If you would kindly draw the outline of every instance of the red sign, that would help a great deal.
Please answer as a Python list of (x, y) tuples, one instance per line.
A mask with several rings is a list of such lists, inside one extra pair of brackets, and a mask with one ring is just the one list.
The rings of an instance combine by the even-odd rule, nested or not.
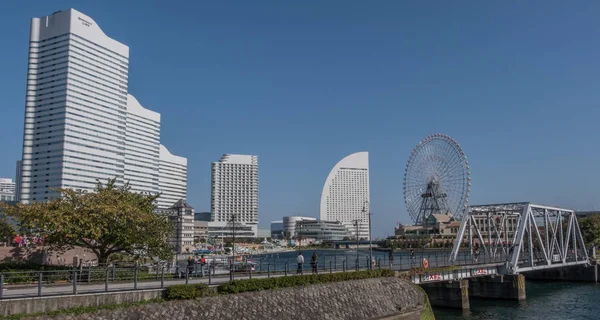
[(423, 276), (422, 277), (423, 281), (437, 281), (442, 280), (441, 274), (427, 274)]
[(480, 275), (488, 275), (488, 270), (486, 269), (472, 269), (472, 272), (471, 272), (473, 276)]

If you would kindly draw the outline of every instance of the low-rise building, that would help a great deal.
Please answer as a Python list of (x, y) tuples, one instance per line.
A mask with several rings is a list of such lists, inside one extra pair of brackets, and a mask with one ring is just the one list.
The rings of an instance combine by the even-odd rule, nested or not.
[(161, 212), (168, 214), (169, 220), (172, 221), (175, 227), (175, 232), (173, 237), (170, 241), (170, 243), (178, 254), (190, 252), (194, 249), (194, 209), (185, 200), (181, 199), (171, 207), (172, 208), (159, 210)]
[(287, 216), (283, 218), (283, 231), (284, 237), (288, 238), (292, 238), (295, 237), (297, 232), (296, 227), (296, 223), (300, 221), (313, 221), (317, 220), (317, 219), (313, 217), (293, 216)]
[(296, 239), (303, 239), (308, 241), (312, 240), (315, 244), (325, 240), (332, 241), (337, 241), (346, 239), (352, 236), (352, 233), (345, 225), (338, 221), (314, 220), (302, 220), (296, 222)]
[(204, 221), (194, 220), (193, 225), (194, 223), (194, 231), (193, 233), (194, 243), (201, 243), (207, 240), (209, 237), (208, 227), (209, 223), (208, 221)]

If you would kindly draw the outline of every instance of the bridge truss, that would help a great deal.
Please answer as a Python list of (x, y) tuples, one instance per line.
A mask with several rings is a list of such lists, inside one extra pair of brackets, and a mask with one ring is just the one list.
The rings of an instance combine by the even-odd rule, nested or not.
[(588, 255), (574, 210), (572, 210), (523, 202), (501, 204), (470, 206), (467, 213), (463, 217), (451, 255), (450, 260), (456, 261), (460, 250), (469, 249), (466, 253), (476, 256), (478, 251), (499, 260), (506, 261), (506, 273), (515, 274), (536, 269), (542, 269), (589, 263)]

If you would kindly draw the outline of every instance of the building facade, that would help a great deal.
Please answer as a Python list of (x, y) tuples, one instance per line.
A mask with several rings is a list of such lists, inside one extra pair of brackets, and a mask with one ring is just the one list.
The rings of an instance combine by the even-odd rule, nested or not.
[(219, 161), (212, 163), (211, 178), (211, 211), (213, 226), (218, 227), (223, 226), (232, 221), (252, 228), (255, 237), (257, 234), (259, 202), (258, 157), (251, 155), (224, 154)]
[(12, 179), (6, 178), (0, 178), (0, 191), (3, 191), (9, 193), (15, 193), (16, 185), (16, 184)]
[(320, 219), (328, 221), (340, 221), (352, 232), (354, 237), (356, 237), (356, 226), (358, 223), (358, 237), (364, 239), (370, 238), (369, 222), (370, 214), (369, 163), (368, 152), (359, 152), (349, 155), (338, 162), (330, 172), (325, 182), (321, 196), (320, 213)]
[(300, 221), (313, 221), (317, 220), (317, 219), (313, 217), (293, 216), (287, 216), (283, 218), (283, 236), (286, 238), (294, 238), (297, 234), (296, 224)]
[(193, 235), (194, 239), (194, 243), (200, 243), (208, 239), (209, 237), (208, 226), (209, 222), (207, 221), (194, 220), (193, 225), (194, 223), (194, 233)]
[[(133, 190), (156, 193), (161, 191), (159, 183), (159, 157), (160, 115), (142, 107), (135, 98), (128, 93), (129, 47), (108, 37), (93, 19), (73, 9), (69, 9), (31, 20), (28, 70), (27, 77), (23, 148), (20, 170), (18, 197), (23, 203), (49, 200), (59, 195), (52, 188), (69, 188), (92, 191), (97, 182), (115, 178), (118, 184), (129, 182)], [(171, 202), (168, 207), (184, 196)]]
[(316, 243), (326, 240), (329, 241), (340, 241), (348, 238), (352, 236), (352, 232), (342, 223), (338, 221), (312, 220), (301, 220), (296, 223), (297, 238), (302, 239), (311, 240)]
[(271, 224), (270, 228), (271, 238), (274, 239), (283, 239), (284, 235), (283, 220), (278, 220), (280, 221), (272, 221)]
[(182, 157), (171, 154), (165, 146), (161, 145), (159, 147), (158, 188), (161, 193), (161, 195), (158, 200), (158, 208), (168, 207), (181, 199), (186, 199), (187, 195), (187, 158)]
[(187, 253), (194, 250), (195, 227), (194, 222), (194, 208), (189, 205), (185, 200), (182, 199), (173, 204), (171, 208), (163, 210), (167, 212), (170, 220), (175, 225), (175, 232), (173, 236), (170, 240), (170, 244), (175, 248), (176, 253)]

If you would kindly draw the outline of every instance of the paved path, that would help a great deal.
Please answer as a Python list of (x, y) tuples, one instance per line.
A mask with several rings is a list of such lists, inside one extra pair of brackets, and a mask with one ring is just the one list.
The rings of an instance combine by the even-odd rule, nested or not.
[[(25, 286), (20, 285), (18, 286), (5, 285), (5, 289), (2, 296), (3, 299), (8, 299), (32, 297), (38, 296), (38, 288), (37, 284)], [(68, 295), (74, 293), (72, 284), (54, 285), (42, 285), (42, 296), (47, 296)], [(105, 283), (99, 283), (97, 282), (89, 284), (85, 282), (77, 284), (77, 294), (96, 293), (106, 292)], [(134, 290), (134, 284), (131, 280), (130, 282), (119, 282), (109, 283), (108, 288), (109, 292)], [(144, 280), (138, 281), (137, 290), (152, 289), (161, 289), (161, 280)], [(211, 285), (219, 285), (229, 281), (229, 275), (219, 275), (211, 278)], [(173, 285), (186, 283), (186, 279), (164, 279), (164, 288)], [(195, 277), (188, 280), (189, 284), (203, 283), (208, 284), (210, 279), (207, 277), (201, 278)], [(265, 273), (263, 274), (253, 274), (251, 278), (266, 278), (269, 276)], [(247, 274), (235, 274), (236, 280), (249, 278)], [(283, 273), (270, 274), (270, 277), (280, 277), (286, 275)], [(337, 273), (343, 271), (333, 271)], [(287, 275), (293, 275), (291, 272)]]

